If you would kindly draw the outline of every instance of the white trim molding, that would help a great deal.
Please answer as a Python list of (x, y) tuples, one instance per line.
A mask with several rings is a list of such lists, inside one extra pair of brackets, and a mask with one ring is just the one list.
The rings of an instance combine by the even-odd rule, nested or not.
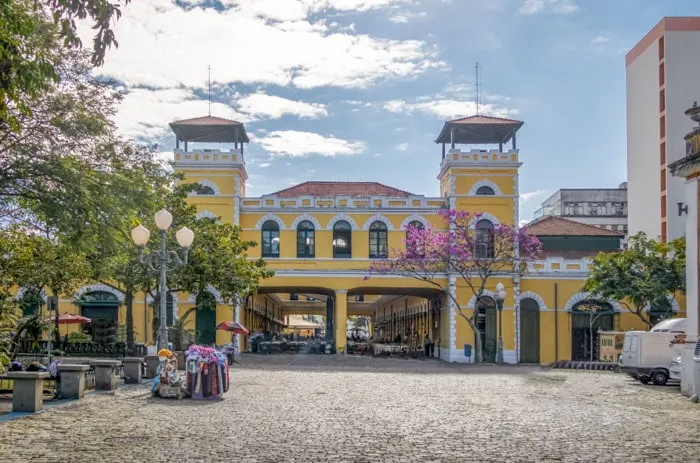
[(547, 310), (547, 306), (542, 297), (538, 294), (532, 291), (526, 291), (521, 293), (520, 294), (518, 300), (521, 301), (524, 299), (532, 299), (536, 301), (539, 307), (539, 311), (543, 311)]
[(202, 210), (197, 213), (195, 217), (197, 221), (198, 220), (204, 218), (206, 218), (213, 219), (218, 221), (220, 219), (217, 215), (212, 212), (208, 210)]
[(386, 226), (388, 231), (393, 230), (393, 226), (389, 220), (384, 215), (380, 214), (375, 214), (366, 221), (363, 226), (361, 230), (369, 230), (371, 224), (377, 221), (383, 222)]
[(214, 191), (214, 195), (201, 195), (194, 191), (190, 192), (187, 196), (221, 196), (221, 192), (219, 186), (215, 183), (207, 179), (203, 179), (196, 182), (194, 182), (204, 187), (210, 187)]
[(82, 295), (87, 293), (100, 291), (110, 293), (117, 297), (121, 305), (124, 301), (124, 294), (116, 289), (110, 286), (102, 284), (96, 284), (94, 285), (86, 285), (80, 288), (76, 291), (74, 295), (74, 299), (79, 299)]
[[(483, 296), (487, 296), (494, 300), (494, 302), (496, 301), (495, 294), (492, 292), (486, 289), (484, 289), (482, 294), (482, 298)], [(474, 309), (476, 304), (476, 295), (473, 295), (469, 301), (468, 305), (467, 306), (468, 309)]]
[(308, 214), (303, 214), (298, 216), (297, 216), (293, 223), (291, 224), (290, 229), (292, 230), (296, 230), (299, 224), (303, 221), (310, 221), (314, 226), (316, 230), (322, 230), (321, 226), (317, 219), (313, 216)]
[(487, 187), (491, 188), (494, 192), (494, 196), (502, 196), (502, 193), (499, 187), (493, 182), (489, 180), (483, 179), (476, 182), (471, 188), (469, 192), (469, 196), (491, 196), (489, 195), (477, 195), (477, 190), (482, 187)]
[[(592, 299), (590, 292), (579, 292), (570, 297), (567, 302), (565, 306), (565, 311), (572, 312), (573, 307), (578, 303), (588, 299)], [(615, 312), (621, 312), (621, 307), (619, 302), (612, 299), (605, 300), (610, 304)]]
[(336, 223), (340, 221), (347, 221), (350, 225), (352, 230), (360, 229), (354, 219), (346, 214), (338, 214), (331, 219), (327, 225), (326, 230), (332, 230)]
[[(23, 298), (28, 289), (27, 287), (21, 287), (17, 292), (14, 298), (14, 300), (19, 301), (21, 301)], [(41, 290), (41, 295), (44, 302), (46, 302), (48, 296), (44, 289)]]
[(286, 228), (284, 223), (281, 218), (276, 215), (272, 214), (267, 214), (260, 218), (256, 224), (255, 229), (260, 231), (265, 222), (270, 221), (275, 221), (278, 225), (280, 230), (285, 230)]
[(402, 230), (406, 230), (408, 225), (412, 222), (415, 221), (422, 223), (425, 228), (428, 228), (430, 225), (428, 221), (423, 217), (419, 215), (415, 214), (414, 214), (405, 218), (402, 222), (400, 226), (401, 231)]
[(497, 218), (493, 215), (487, 212), (484, 212), (476, 214), (471, 224), (471, 228), (474, 228), (479, 221), (484, 220), (488, 220), (495, 226), (499, 225), (500, 223)]
[[(217, 289), (210, 284), (209, 284), (205, 290), (209, 292), (214, 296), (217, 303), (223, 303), (223, 298), (222, 300), (221, 294)], [(187, 303), (196, 303), (197, 294), (195, 293), (193, 293), (189, 295)]]

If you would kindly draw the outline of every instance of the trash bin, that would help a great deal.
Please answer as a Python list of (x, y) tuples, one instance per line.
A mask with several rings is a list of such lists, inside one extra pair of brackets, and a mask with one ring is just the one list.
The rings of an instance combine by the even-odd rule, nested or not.
[(464, 353), (465, 357), (471, 358), (472, 346), (469, 344), (464, 344)]

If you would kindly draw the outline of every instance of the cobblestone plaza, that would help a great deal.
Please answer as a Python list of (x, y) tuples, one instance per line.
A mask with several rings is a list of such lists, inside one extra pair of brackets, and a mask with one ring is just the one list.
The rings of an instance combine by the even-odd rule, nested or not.
[(602, 372), (566, 372), (524, 367), (471, 367), (437, 362), (326, 356), (243, 356), (243, 366), (233, 370), (231, 389), (220, 402), (171, 401), (151, 398), (148, 387), (123, 388), (112, 394), (91, 394), (83, 400), (28, 417), (0, 423), (0, 461), (236, 461), (255, 462), (309, 461), (358, 462), (399, 461), (479, 461), (700, 461), (700, 408), (681, 396), (675, 387), (647, 387), (621, 374)]

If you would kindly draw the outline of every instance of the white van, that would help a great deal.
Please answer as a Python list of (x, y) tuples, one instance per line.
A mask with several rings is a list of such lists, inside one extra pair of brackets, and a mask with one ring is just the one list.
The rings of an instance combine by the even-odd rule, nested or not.
[(683, 345), (671, 344), (678, 333), (667, 331), (656, 332), (630, 331), (625, 334), (621, 359), (622, 370), (646, 384), (651, 380), (655, 385), (665, 385), (670, 376), (669, 369), (671, 363), (680, 353)]

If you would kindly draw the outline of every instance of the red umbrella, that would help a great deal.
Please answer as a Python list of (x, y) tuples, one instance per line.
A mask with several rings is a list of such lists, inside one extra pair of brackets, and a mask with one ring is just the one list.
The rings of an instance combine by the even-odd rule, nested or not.
[[(91, 319), (78, 315), (76, 315), (65, 313), (58, 316), (58, 324), (84, 324), (91, 323)], [(48, 320), (51, 324), (56, 322), (56, 320), (52, 318)]]
[(217, 330), (231, 331), (236, 334), (240, 334), (245, 335), (249, 333), (249, 330), (247, 329), (239, 323), (234, 321), (228, 321), (220, 323), (217, 327)]

